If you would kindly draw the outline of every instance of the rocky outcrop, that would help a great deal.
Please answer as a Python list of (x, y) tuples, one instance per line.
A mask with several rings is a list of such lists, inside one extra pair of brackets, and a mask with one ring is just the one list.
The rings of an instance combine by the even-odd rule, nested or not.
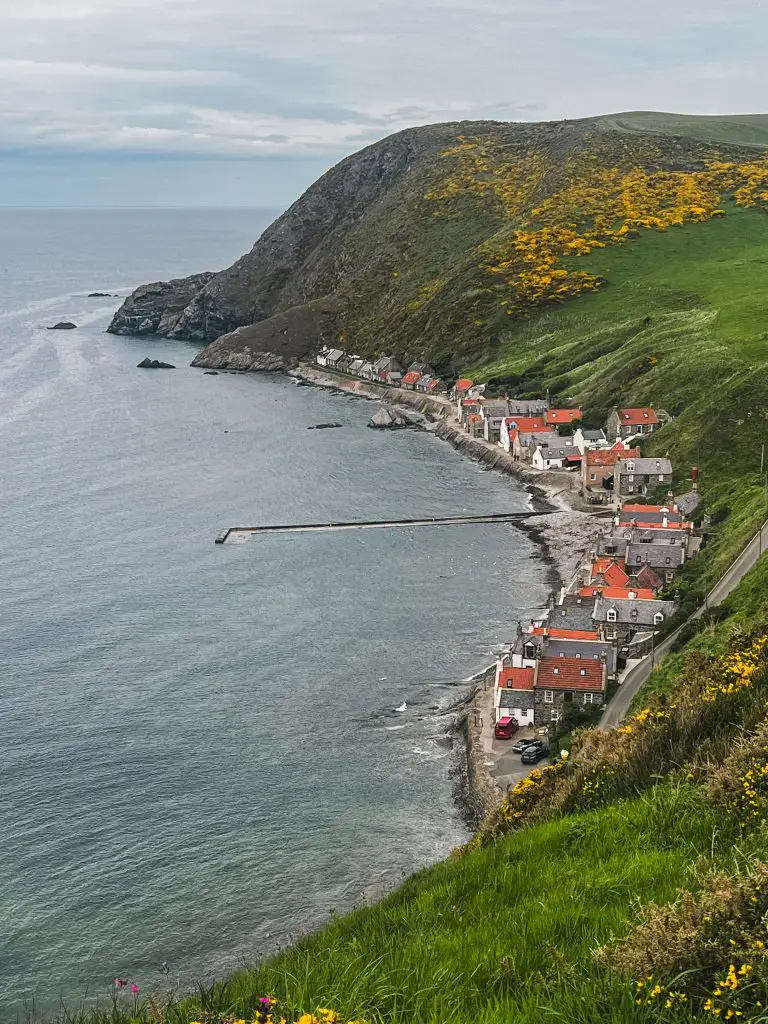
[(47, 329), (52, 330), (72, 330), (77, 328), (77, 325), (71, 322), (59, 322)]
[(214, 275), (210, 273), (200, 273), (187, 278), (149, 284), (140, 287), (126, 300), (114, 316), (107, 330), (111, 333), (121, 335), (170, 335), (177, 325), (184, 310)]
[(368, 423), (368, 427), (379, 429), (398, 429), (423, 426), (423, 418), (417, 413), (386, 405), (382, 405)]
[(146, 357), (137, 365), (137, 368), (164, 369), (175, 369), (176, 367), (172, 364)]

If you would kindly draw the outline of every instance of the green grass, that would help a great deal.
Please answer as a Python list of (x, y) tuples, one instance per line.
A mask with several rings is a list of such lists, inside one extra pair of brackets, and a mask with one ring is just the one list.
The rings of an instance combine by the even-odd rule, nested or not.
[[(330, 1005), (347, 1017), (424, 1024), (503, 1021), (512, 1024), (548, 1019), (576, 1021), (637, 1020), (626, 984), (603, 976), (593, 963), (592, 950), (615, 935), (622, 934), (633, 920), (636, 899), (668, 901), (691, 878), (691, 865), (704, 859), (728, 857), (732, 839), (707, 811), (694, 788), (663, 786), (633, 801), (533, 828), (415, 875), (380, 904), (348, 914), (259, 969), (241, 972), (205, 994), (205, 1008), (246, 1015), (260, 996), (269, 991), (299, 1009)], [(195, 1019), (196, 1001), (168, 1016), (170, 1021)]]
[(712, 116), (690, 115), (644, 111), (633, 111), (599, 117), (594, 120), (602, 127), (631, 134), (656, 133), (727, 145), (747, 146), (762, 149), (768, 148), (768, 114), (755, 114)]
[(599, 250), (579, 260), (577, 265), (607, 279), (604, 289), (499, 331), (499, 345), (489, 360), (464, 368), (475, 379), (495, 381), (519, 394), (541, 394), (547, 386), (562, 399), (580, 403), (589, 423), (600, 424), (613, 404), (653, 404), (670, 412), (676, 419), (647, 442), (647, 454), (670, 454), (676, 469), (676, 489), (687, 489), (691, 465), (702, 469), (702, 489), (709, 511), (727, 507), (731, 514), (717, 532), (709, 554), (692, 572), (701, 584), (714, 582), (765, 517), (765, 500), (759, 474), (761, 444), (768, 443), (768, 237), (768, 216), (762, 211), (741, 209), (729, 204), (727, 217), (662, 233), (649, 231), (627, 244)]

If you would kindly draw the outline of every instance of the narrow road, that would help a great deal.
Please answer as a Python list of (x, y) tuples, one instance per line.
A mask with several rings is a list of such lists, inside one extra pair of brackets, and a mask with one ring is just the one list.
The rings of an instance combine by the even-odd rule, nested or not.
[[(625, 716), (637, 692), (673, 644), (682, 628), (683, 624), (659, 644), (652, 655), (647, 656), (629, 671), (615, 696), (606, 708), (598, 725), (598, 729), (605, 730), (616, 727)], [(709, 608), (717, 606), (735, 589), (749, 570), (754, 567), (763, 552), (768, 551), (768, 522), (766, 522), (738, 556), (723, 576), (707, 595), (704, 605), (691, 615), (690, 619), (700, 618)]]

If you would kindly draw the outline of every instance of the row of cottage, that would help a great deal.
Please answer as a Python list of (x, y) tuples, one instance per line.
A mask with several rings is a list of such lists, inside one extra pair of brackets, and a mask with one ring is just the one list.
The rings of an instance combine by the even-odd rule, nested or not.
[(496, 663), (495, 717), (514, 716), (521, 725), (543, 726), (560, 720), (569, 705), (590, 710), (605, 704), (607, 690), (628, 658), (642, 656), (652, 649), (655, 635), (677, 608), (670, 592), (686, 561), (698, 552), (701, 542), (689, 518), (700, 500), (695, 490), (682, 495), (668, 505), (647, 505), (622, 502), (614, 517), (594, 537), (588, 553), (568, 586), (551, 599), (546, 612), (523, 629), (521, 624), (508, 654)]
[[(548, 399), (485, 398), (484, 386), (462, 378), (449, 390), (458, 421), (467, 433), (497, 444), (514, 458), (539, 470), (579, 473), (581, 495), (588, 504), (609, 505), (615, 510), (593, 537), (590, 547), (567, 587), (551, 597), (547, 611), (524, 628), (519, 622), (514, 644), (496, 666), (494, 715), (515, 717), (522, 726), (542, 726), (559, 721), (570, 705), (589, 711), (603, 706), (609, 688), (628, 659), (643, 656), (653, 649), (655, 635), (675, 612), (674, 583), (688, 559), (698, 553), (702, 540), (690, 520), (699, 502), (695, 469), (692, 490), (672, 499), (673, 467), (668, 457), (644, 457), (636, 445), (671, 419), (667, 413), (652, 407), (612, 409), (603, 428), (584, 429), (579, 408), (552, 408)], [(414, 363), (405, 370), (389, 355), (370, 363), (336, 349), (326, 349), (317, 356), (317, 364), (379, 383), (442, 395), (449, 393), (426, 363)], [(644, 504), (645, 496), (666, 491), (665, 504)]]
[[(613, 408), (604, 428), (588, 429), (581, 426), (582, 412), (576, 408), (550, 408), (546, 400), (486, 399), (478, 395), (470, 397), (459, 394), (457, 398), (457, 418), (467, 433), (496, 443), (515, 459), (542, 471), (564, 469), (580, 474), (582, 495), (589, 504), (612, 504), (625, 497), (643, 496), (661, 488), (668, 488), (672, 481), (672, 465), (667, 457), (644, 457), (634, 445), (670, 420), (668, 414), (653, 408)], [(459, 380), (457, 386), (472, 383)]]
[(382, 384), (434, 395), (448, 393), (442, 381), (434, 375), (434, 371), (426, 362), (414, 362), (405, 369), (394, 357), (383, 355), (373, 363), (353, 354), (347, 354), (343, 350), (325, 348), (316, 355), (316, 362), (320, 366), (378, 384)]

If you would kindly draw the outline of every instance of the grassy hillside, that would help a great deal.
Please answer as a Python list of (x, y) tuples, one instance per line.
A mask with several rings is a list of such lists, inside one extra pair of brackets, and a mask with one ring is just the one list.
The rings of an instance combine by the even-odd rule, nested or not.
[(595, 120), (607, 130), (615, 130), (630, 133), (646, 133), (676, 136), (727, 145), (746, 146), (761, 149), (768, 147), (768, 114), (706, 116), (696, 115), (684, 115), (658, 112), (636, 111), (603, 116)]
[(768, 728), (765, 709), (768, 696), (768, 566), (762, 564), (748, 576), (722, 612), (670, 662), (655, 697), (620, 732), (582, 735), (569, 758), (519, 784), (474, 842), (448, 860), (413, 877), (380, 904), (345, 915), (272, 960), (170, 1005), (133, 1003), (119, 995), (115, 1007), (66, 1019), (97, 1024), (221, 1022), (265, 1020), (260, 1001), (269, 996), (277, 1000), (272, 1019), (331, 1024), (332, 1020), (420, 1024), (517, 1024), (549, 1020), (580, 1024), (730, 1020), (761, 1021), (768, 992), (768, 834)]

